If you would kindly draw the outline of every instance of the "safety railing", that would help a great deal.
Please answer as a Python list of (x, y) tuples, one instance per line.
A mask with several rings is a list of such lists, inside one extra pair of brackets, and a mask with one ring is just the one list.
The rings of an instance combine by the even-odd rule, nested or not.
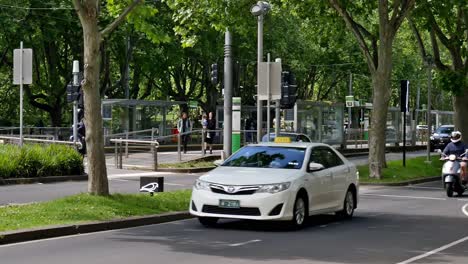
[[(23, 140), (25, 142), (39, 143), (46, 144), (55, 144), (72, 145), (79, 146), (82, 144), (79, 142), (65, 141), (55, 140), (41, 139), (24, 137)], [(2, 140), (4, 144), (19, 144), (20, 138), (18, 137), (4, 136), (0, 136), (0, 140)]]
[[(124, 138), (127, 140), (141, 140), (147, 138), (151, 139), (150, 140), (150, 141), (154, 141), (157, 134), (159, 134), (159, 129), (157, 128), (153, 128), (149, 129), (135, 131), (125, 132), (120, 133), (110, 134), (104, 136), (105, 144), (108, 145), (107, 142), (112, 142), (112, 139)], [(129, 142), (125, 142), (125, 155), (128, 159), (129, 153)], [(150, 133), (149, 136), (145, 135), (146, 134), (147, 134)]]
[(123, 144), (126, 144), (128, 149), (128, 144), (130, 144), (149, 145), (153, 154), (153, 170), (156, 171), (158, 170), (158, 155), (157, 157), (159, 144), (156, 140), (147, 141), (143, 140), (117, 139), (112, 139), (110, 140), (113, 144), (114, 142), (115, 160), (115, 164), (116, 168), (122, 169), (123, 167)]

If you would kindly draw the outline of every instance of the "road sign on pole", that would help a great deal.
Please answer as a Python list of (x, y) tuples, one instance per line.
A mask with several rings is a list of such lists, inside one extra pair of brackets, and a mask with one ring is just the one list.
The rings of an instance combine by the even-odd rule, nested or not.
[(22, 146), (23, 144), (23, 84), (32, 84), (32, 49), (23, 49), (23, 42), (20, 42), (20, 49), (15, 49), (13, 59), (14, 57), (13, 74), (13, 84), (20, 84), (20, 138), (19, 145)]
[[(258, 94), (260, 100), (276, 100), (281, 99), (281, 76), (282, 71), (281, 62), (260, 62), (258, 70)], [(270, 88), (270, 96), (268, 96), (268, 81)], [(268, 74), (270, 79), (268, 80)], [(268, 73), (269, 69), (269, 75)]]

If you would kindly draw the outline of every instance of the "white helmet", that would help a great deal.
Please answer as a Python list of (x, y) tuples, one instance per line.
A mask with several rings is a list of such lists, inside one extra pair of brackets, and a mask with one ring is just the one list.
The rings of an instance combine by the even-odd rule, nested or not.
[(454, 143), (459, 142), (461, 140), (462, 136), (461, 132), (457, 131), (453, 131), (451, 134), (451, 141)]

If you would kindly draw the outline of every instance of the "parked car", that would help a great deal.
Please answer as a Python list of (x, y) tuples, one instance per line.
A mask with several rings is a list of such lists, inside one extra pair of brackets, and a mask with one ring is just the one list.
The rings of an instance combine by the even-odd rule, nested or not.
[(197, 180), (193, 188), (190, 206), (190, 214), (197, 216), (201, 224), (208, 226), (215, 226), (219, 218), (261, 220), (276, 220), (289, 221), (292, 226), (299, 228), (303, 226), (307, 217), (312, 215), (336, 212), (339, 217), (351, 218), (358, 204), (359, 182), (359, 174), (355, 165), (333, 148), (328, 145), (319, 143), (273, 143), (267, 142), (258, 144), (252, 144), (244, 147), (230, 157), (218, 167), (202, 176)]
[[(312, 141), (307, 135), (299, 133), (285, 132), (280, 132), (279, 135), (281, 137), (287, 137), (291, 139), (291, 142), (312, 142)], [(270, 133), (270, 142), (274, 142), (275, 137), (275, 133)], [(268, 142), (267, 134), (262, 137), (262, 142)]]
[(454, 130), (454, 125), (442, 125), (434, 131), (430, 138), (430, 150), (433, 151), (436, 149), (440, 149), (443, 150), (450, 141), (450, 135)]

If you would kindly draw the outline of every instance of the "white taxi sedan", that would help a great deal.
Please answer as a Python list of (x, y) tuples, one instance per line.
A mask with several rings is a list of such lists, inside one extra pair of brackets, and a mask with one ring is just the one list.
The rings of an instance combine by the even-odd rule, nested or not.
[(302, 227), (307, 216), (334, 212), (345, 218), (351, 218), (357, 206), (359, 186), (358, 180), (359, 176), (355, 166), (333, 148), (325, 144), (315, 143), (262, 143), (245, 146), (231, 156), (218, 167), (199, 178), (194, 185), (191, 199), (190, 214), (197, 216), (201, 224), (208, 226), (214, 226), (220, 218), (262, 220), (279, 220), (290, 221), (295, 227)]

